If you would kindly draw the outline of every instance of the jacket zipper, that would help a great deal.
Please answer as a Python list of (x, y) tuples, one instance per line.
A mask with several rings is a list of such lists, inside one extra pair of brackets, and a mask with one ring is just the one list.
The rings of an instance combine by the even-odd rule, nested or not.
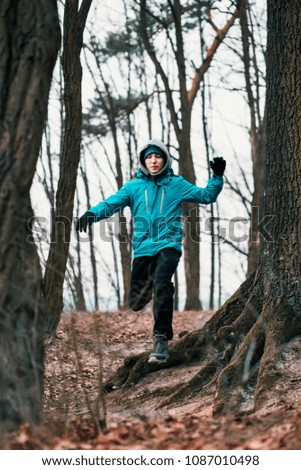
[(165, 195), (165, 192), (163, 188), (162, 189), (162, 193), (160, 205), (160, 210), (159, 212), (161, 213), (163, 208), (163, 204)]
[(144, 191), (145, 195), (146, 211), (147, 212), (149, 212), (148, 197), (147, 189), (145, 187)]

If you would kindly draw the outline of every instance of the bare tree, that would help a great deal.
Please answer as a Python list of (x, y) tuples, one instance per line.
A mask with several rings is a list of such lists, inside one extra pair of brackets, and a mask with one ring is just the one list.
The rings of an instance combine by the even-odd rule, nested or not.
[[(209, 67), (216, 52), (238, 15), (238, 8), (235, 9), (223, 28), (219, 29), (211, 22), (216, 32), (216, 36), (207, 51), (205, 58), (201, 64), (195, 68), (190, 88), (188, 86), (187, 67), (184, 46), (182, 15), (186, 11), (179, 0), (167, 1), (172, 15), (166, 19), (156, 17), (150, 10), (146, 0), (140, 0), (140, 16), (141, 36), (146, 50), (155, 67), (156, 72), (160, 77), (164, 86), (166, 101), (174, 131), (179, 145), (179, 171), (189, 181), (195, 185), (196, 179), (192, 155), (190, 138), (191, 130), (191, 119), (193, 106), (202, 80)], [(197, 309), (201, 307), (199, 286), (200, 282), (199, 255), (199, 243), (197, 233), (198, 207), (191, 204), (185, 204), (183, 214), (188, 224), (187, 230), (189, 234), (184, 245), (185, 272), (186, 284), (186, 300), (185, 309)], [(174, 24), (175, 41), (171, 41), (171, 45), (177, 66), (180, 102), (180, 112), (178, 113), (168, 75), (159, 58), (152, 42), (149, 25), (150, 19), (160, 25), (170, 37), (168, 30), (170, 23)]]
[(0, 179), (1, 183), (0, 204), (0, 225), (1, 229), (0, 250), (0, 425), (4, 430), (13, 429), (23, 422), (38, 422), (41, 413), (43, 385), (43, 366), (44, 312), (41, 294), (41, 271), (36, 246), (31, 236), (31, 219), (33, 215), (30, 197), (30, 190), (37, 162), (47, 110), (49, 92), (53, 70), (60, 44), (60, 34), (56, 2), (52, 0), (21, 0), (17, 2), (10, 0), (3, 0), (0, 5), (0, 35), (1, 39), (0, 70)]
[(56, 196), (56, 205), (53, 212), (55, 221), (51, 235), (51, 243), (44, 278), (44, 291), (46, 307), (47, 325), (48, 334), (54, 335), (59, 322), (63, 306), (63, 287), (67, 262), (72, 225), (74, 200), (78, 167), (80, 156), (82, 113), (81, 87), (82, 71), (80, 56), (83, 40), (83, 33), (92, 0), (82, 0), (80, 7), (78, 0), (66, 0), (64, 14), (63, 41), (63, 53), (62, 62), (64, 77), (64, 94), (65, 118), (59, 181)]

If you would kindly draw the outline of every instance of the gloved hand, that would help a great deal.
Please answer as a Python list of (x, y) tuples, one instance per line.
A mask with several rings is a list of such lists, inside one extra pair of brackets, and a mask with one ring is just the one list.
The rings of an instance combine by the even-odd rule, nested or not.
[(224, 157), (216, 157), (212, 159), (214, 160), (212, 161), (210, 161), (210, 165), (212, 170), (213, 170), (214, 174), (219, 176), (223, 176), (225, 169), (226, 165), (226, 161), (222, 158)]
[(80, 232), (84, 231), (86, 234), (87, 229), (87, 225), (91, 226), (94, 221), (95, 223), (95, 216), (92, 212), (86, 211), (78, 220), (76, 224), (76, 230), (77, 232), (81, 231)]

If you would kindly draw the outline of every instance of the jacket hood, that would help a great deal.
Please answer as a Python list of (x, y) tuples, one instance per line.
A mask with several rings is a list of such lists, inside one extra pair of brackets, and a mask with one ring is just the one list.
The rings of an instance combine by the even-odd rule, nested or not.
[(140, 168), (142, 172), (146, 175), (151, 175), (151, 174), (144, 164), (144, 154), (147, 148), (154, 145), (162, 150), (166, 156), (166, 163), (164, 166), (155, 176), (159, 176), (161, 174), (166, 172), (171, 166), (171, 157), (165, 145), (161, 140), (157, 139), (151, 139), (140, 149), (139, 156)]

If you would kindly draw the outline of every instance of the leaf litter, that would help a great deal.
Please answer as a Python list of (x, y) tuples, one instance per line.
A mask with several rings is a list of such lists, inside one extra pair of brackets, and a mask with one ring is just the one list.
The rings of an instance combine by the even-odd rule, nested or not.
[[(176, 387), (197, 371), (197, 364), (159, 370), (144, 378), (130, 390), (122, 388), (109, 394), (103, 394), (102, 385), (128, 356), (152, 350), (152, 313), (147, 309), (138, 313), (125, 310), (113, 312), (80, 312), (63, 314), (56, 337), (46, 342), (46, 348), (43, 421), (37, 426), (25, 424), (2, 441), (2, 449), (141, 449), (221, 449), (274, 450), (285, 449), (301, 449), (301, 417), (300, 404), (293, 399), (291, 404), (281, 402), (253, 414), (238, 416), (212, 416), (213, 395), (208, 394), (207, 400), (195, 398), (175, 405), (160, 406), (171, 387)], [(186, 333), (202, 327), (212, 315), (212, 311), (174, 312), (174, 338), (171, 343)]]

